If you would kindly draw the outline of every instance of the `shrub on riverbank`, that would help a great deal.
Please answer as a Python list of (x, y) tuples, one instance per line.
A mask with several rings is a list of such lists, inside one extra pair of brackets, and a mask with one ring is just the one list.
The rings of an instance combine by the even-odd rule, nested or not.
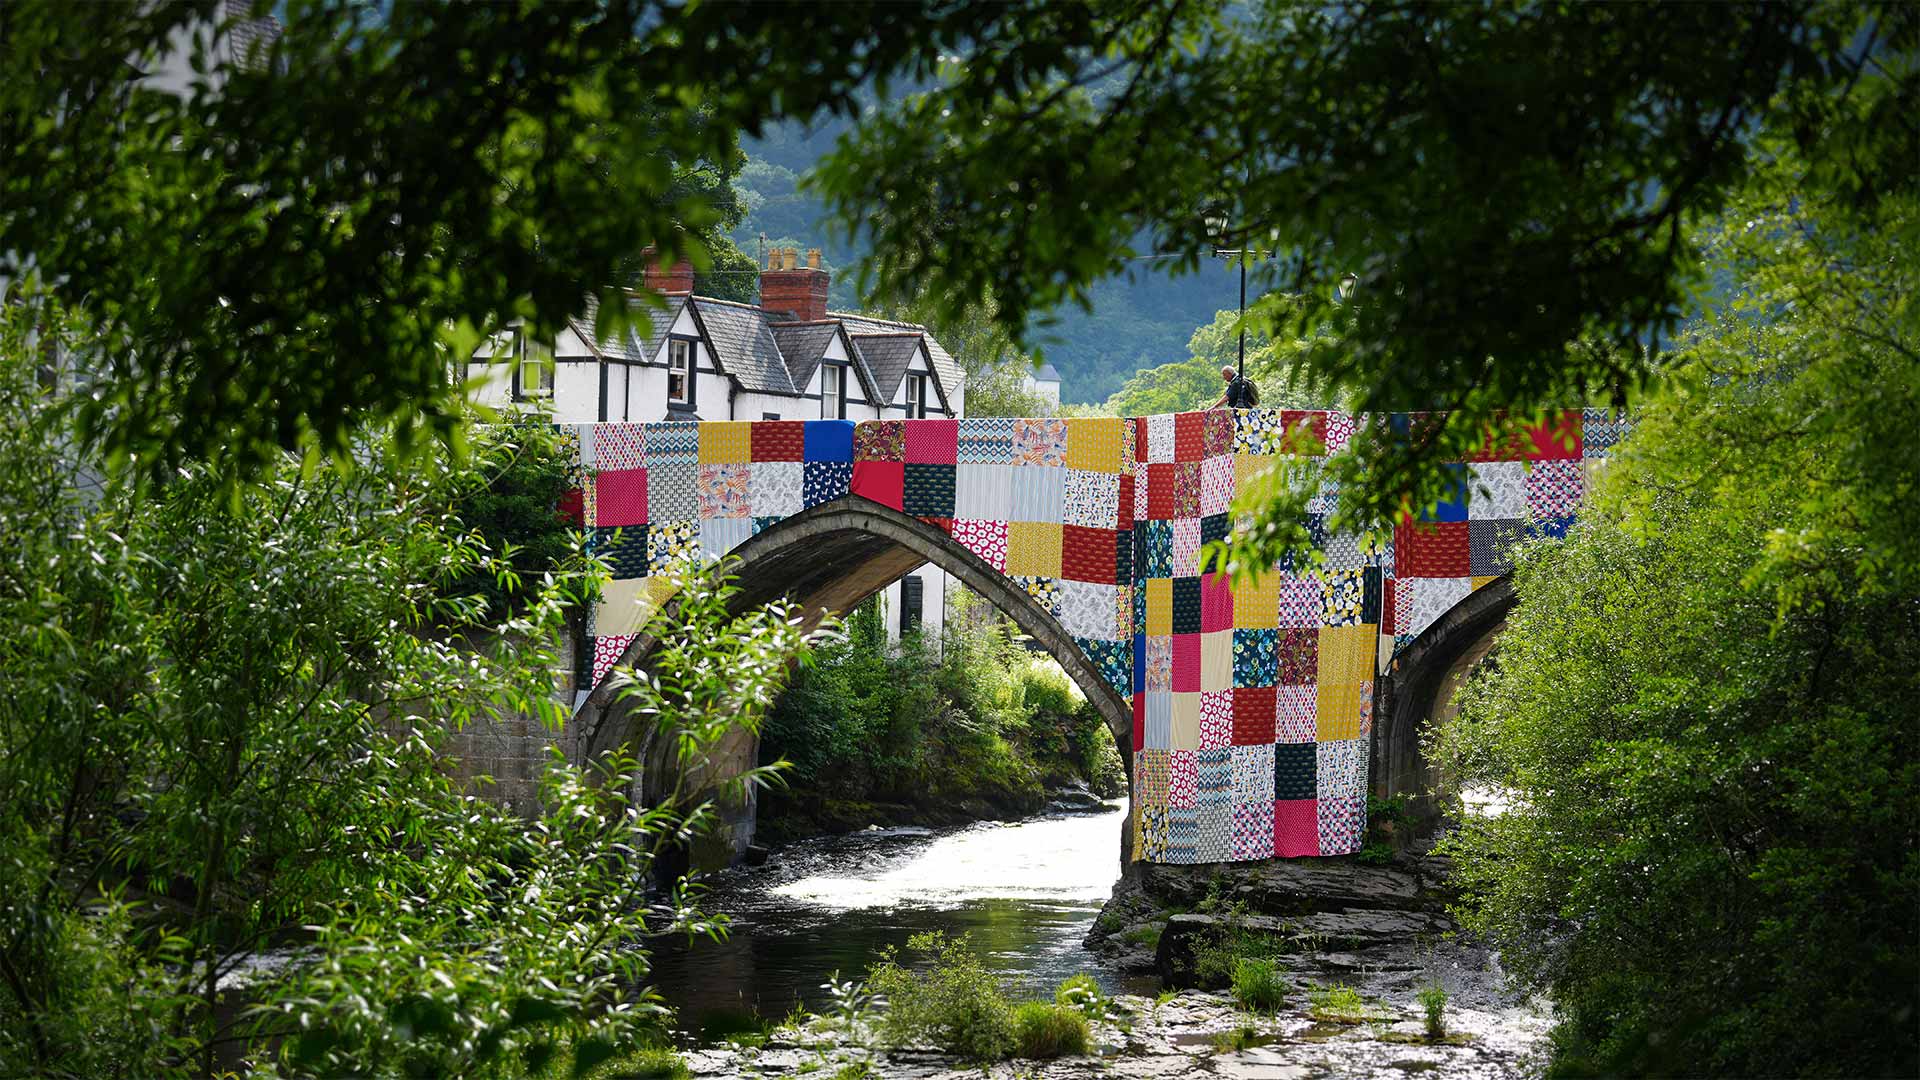
[(1033, 1001), (1017, 1006), (1014, 1013), (1016, 1056), (1029, 1059), (1048, 1059), (1088, 1053), (1089, 1027), (1087, 1018), (1079, 1009), (1054, 1003)]
[(996, 978), (988, 972), (969, 948), (967, 936), (950, 937), (936, 930), (911, 936), (904, 958), (896, 948), (888, 947), (868, 975), (868, 990), (887, 1001), (882, 1035), (889, 1044), (901, 1047), (929, 1045), (979, 1062), (995, 1061), (1007, 1057), (1017, 1044), (1014, 1012)]
[(976, 617), (978, 601), (956, 594), (944, 636), (937, 643), (915, 634), (889, 646), (877, 606), (865, 605), (848, 617), (844, 641), (819, 648), (814, 665), (798, 674), (770, 717), (762, 739), (762, 761), (788, 760), (787, 789), (767, 792), (761, 803), (760, 835), (777, 840), (869, 824), (881, 815), (871, 804), (894, 804), (910, 808), (920, 819), (941, 822), (981, 816), (1035, 812), (1043, 805), (1046, 789), (1080, 780), (1105, 797), (1124, 794), (1124, 776), (1117, 751), (1101, 717), (1056, 669), (1040, 664), (1001, 620)]
[(1560, 1007), (1555, 1070), (1562, 1075), (1920, 1075), (1920, 846), (1914, 825), (1920, 814), (1920, 486), (1920, 266), (1907, 239), (1920, 224), (1914, 199), (1889, 199), (1871, 222), (1776, 177), (1727, 213), (1732, 226), (1714, 238), (1735, 300), (1688, 341), (1669, 392), (1653, 400), (1602, 475), (1599, 495), (1567, 540), (1524, 553), (1515, 580), (1519, 601), (1500, 640), (1499, 660), (1470, 681), (1458, 719), (1436, 735), (1436, 761), (1448, 776), (1512, 793), (1503, 816), (1471, 819), (1449, 841), (1467, 921), (1500, 948), (1502, 963)]

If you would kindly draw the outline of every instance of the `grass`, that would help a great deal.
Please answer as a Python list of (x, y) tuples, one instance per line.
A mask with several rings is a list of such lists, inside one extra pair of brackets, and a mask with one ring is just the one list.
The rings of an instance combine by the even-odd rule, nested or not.
[(523, 1077), (527, 1080), (576, 1080), (627, 1080), (687, 1080), (691, 1075), (684, 1058), (672, 1049), (664, 1046), (647, 1046), (620, 1054), (576, 1075), (574, 1054), (571, 1046), (564, 1046), (544, 1066), (536, 1071), (507, 1070), (506, 1075)]
[(1252, 1023), (1242, 1023), (1234, 1028), (1214, 1034), (1209, 1041), (1216, 1052), (1233, 1052), (1247, 1049), (1260, 1045), (1266, 1041)]
[(1237, 962), (1231, 982), (1232, 997), (1243, 1007), (1256, 1012), (1272, 1013), (1283, 1003), (1288, 987), (1278, 973), (1276, 963), (1269, 959), (1243, 957)]
[(912, 967), (893, 947), (883, 951), (881, 962), (869, 970), (868, 989), (888, 1002), (883, 1028), (884, 1041), (897, 1048), (928, 1044), (975, 1061), (995, 1061), (1006, 1057), (1016, 1044), (1012, 1010), (998, 981), (971, 951), (966, 937), (951, 938), (935, 930), (909, 938), (907, 955), (920, 961)]
[(1437, 1040), (1445, 1038), (1447, 1033), (1444, 1014), (1448, 996), (1445, 990), (1437, 985), (1429, 985), (1418, 992), (1417, 999), (1424, 1011), (1425, 1027), (1428, 1037)]
[(1312, 988), (1307, 995), (1311, 1004), (1310, 1015), (1317, 1020), (1336, 1023), (1362, 1023), (1378, 1017), (1378, 1010), (1368, 1004), (1353, 987), (1342, 984)]
[(1084, 1055), (1088, 1052), (1089, 1030), (1087, 1018), (1077, 1007), (1047, 1002), (1028, 1002), (1015, 1007), (1013, 1017), (1016, 1056), (1033, 1059), (1048, 1059), (1071, 1055)]
[(1123, 940), (1132, 944), (1142, 945), (1151, 948), (1157, 948), (1162, 934), (1163, 926), (1155, 924), (1136, 928), (1128, 931), (1122, 935)]

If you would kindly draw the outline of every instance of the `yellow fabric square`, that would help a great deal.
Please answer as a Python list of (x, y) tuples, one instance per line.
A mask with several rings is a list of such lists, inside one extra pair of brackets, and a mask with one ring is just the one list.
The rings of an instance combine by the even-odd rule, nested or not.
[(1199, 693), (1184, 692), (1172, 694), (1171, 721), (1171, 750), (1199, 750), (1201, 710), (1201, 697)]
[(1067, 467), (1092, 471), (1116, 473), (1122, 469), (1122, 420), (1115, 418), (1073, 418), (1068, 420), (1068, 435), (1066, 461)]
[(1317, 689), (1316, 716), (1316, 740), (1321, 741), (1347, 740), (1357, 738), (1361, 735), (1361, 685), (1356, 682), (1327, 683), (1324, 672)]
[(698, 451), (699, 464), (728, 464), (749, 462), (751, 458), (751, 421), (709, 421), (700, 423)]
[(1007, 575), (1057, 577), (1061, 574), (1063, 541), (1062, 527), (1059, 523), (1014, 521), (1008, 524), (1006, 571)]
[(1377, 627), (1362, 624), (1353, 626), (1321, 627), (1319, 635), (1318, 678), (1321, 683), (1357, 683), (1371, 679), (1377, 648)]
[(1201, 691), (1214, 692), (1230, 690), (1233, 686), (1233, 634), (1231, 630), (1203, 633), (1201, 640)]
[(1282, 577), (1278, 570), (1270, 570), (1249, 581), (1236, 581), (1233, 586), (1233, 625), (1240, 629), (1278, 628), (1279, 585)]
[(1172, 580), (1167, 578), (1146, 579), (1145, 586), (1146, 594), (1145, 598), (1146, 634), (1156, 636), (1166, 636), (1172, 634)]
[(1470, 578), (1472, 590), (1476, 590), (1497, 580), (1499, 580), (1499, 576), (1478, 576)]
[(605, 637), (634, 634), (651, 610), (649, 583), (657, 579), (650, 578), (614, 579), (603, 586), (601, 599), (595, 610), (595, 635)]

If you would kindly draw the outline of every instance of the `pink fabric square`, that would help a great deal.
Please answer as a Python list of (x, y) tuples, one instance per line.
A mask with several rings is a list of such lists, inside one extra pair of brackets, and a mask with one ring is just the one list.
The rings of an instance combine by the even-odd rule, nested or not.
[(1198, 748), (1204, 750), (1223, 748), (1232, 745), (1233, 713), (1233, 691), (1204, 692), (1201, 699), (1200, 730)]
[(603, 527), (647, 524), (647, 470), (643, 468), (597, 472), (594, 479), (595, 491), (594, 524)]
[(1281, 857), (1316, 856), (1320, 854), (1317, 799), (1276, 801), (1274, 805), (1274, 854)]
[(954, 464), (957, 459), (958, 420), (918, 419), (905, 422), (905, 461), (909, 463)]
[(1169, 753), (1169, 774), (1168, 805), (1172, 807), (1191, 807), (1196, 805), (1197, 783), (1197, 762), (1195, 751), (1175, 750)]
[(1179, 634), (1172, 637), (1172, 666), (1171, 679), (1173, 692), (1201, 692), (1202, 664), (1202, 640), (1200, 634)]
[(1316, 628), (1322, 625), (1324, 616), (1321, 582), (1315, 578), (1301, 578), (1285, 577), (1278, 584), (1278, 627), (1283, 628)]
[(1233, 629), (1233, 595), (1230, 576), (1223, 573), (1210, 573), (1202, 576), (1201, 589), (1202, 632), (1213, 632)]
[(633, 639), (635, 635), (614, 635), (593, 638), (592, 685), (597, 687), (611, 668), (616, 665)]
[(1201, 523), (1197, 517), (1176, 518), (1171, 522), (1172, 548), (1172, 575), (1179, 577), (1194, 576), (1199, 573), (1199, 554), (1201, 546)]
[(1311, 685), (1281, 685), (1277, 690), (1275, 742), (1280, 743), (1311, 743), (1316, 741), (1317, 686)]
[(1203, 516), (1225, 513), (1229, 508), (1232, 500), (1235, 481), (1235, 458), (1223, 455), (1206, 459), (1201, 466), (1201, 484), (1200, 511)]
[(950, 531), (955, 540), (988, 563), (995, 570), (1004, 572), (1007, 554), (1008, 532), (1007, 522), (971, 519), (957, 519), (952, 522)]

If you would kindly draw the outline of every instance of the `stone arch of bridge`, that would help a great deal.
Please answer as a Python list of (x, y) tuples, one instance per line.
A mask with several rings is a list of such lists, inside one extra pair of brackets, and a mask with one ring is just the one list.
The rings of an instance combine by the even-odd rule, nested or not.
[(1434, 795), (1441, 781), (1426, 757), (1421, 742), (1422, 731), (1430, 721), (1451, 716), (1454, 698), (1468, 674), (1490, 655), (1516, 599), (1509, 576), (1503, 576), (1472, 592), (1430, 625), (1397, 654), (1376, 688), (1369, 785), (1375, 798), (1405, 797), (1416, 819), (1430, 818), (1436, 810)]
[[(784, 597), (800, 606), (810, 627), (828, 616), (841, 614), (923, 564), (935, 564), (984, 597), (1057, 661), (1107, 723), (1131, 785), (1132, 709), (1056, 619), (1013, 580), (934, 525), (855, 495), (810, 507), (755, 534), (727, 555), (737, 591), (731, 606), (741, 612)], [(588, 757), (625, 745), (642, 765), (641, 798), (665, 785), (669, 754), (621, 704), (615, 678), (597, 686), (575, 717), (581, 753)], [(720, 748), (717, 779), (757, 760), (757, 738), (743, 736), (734, 746)], [(743, 850), (752, 835), (754, 806), (723, 807), (733, 851)], [(643, 670), (659, 642), (643, 632), (629, 644), (618, 664)], [(1123, 829), (1122, 854), (1125, 863), (1126, 833)]]

